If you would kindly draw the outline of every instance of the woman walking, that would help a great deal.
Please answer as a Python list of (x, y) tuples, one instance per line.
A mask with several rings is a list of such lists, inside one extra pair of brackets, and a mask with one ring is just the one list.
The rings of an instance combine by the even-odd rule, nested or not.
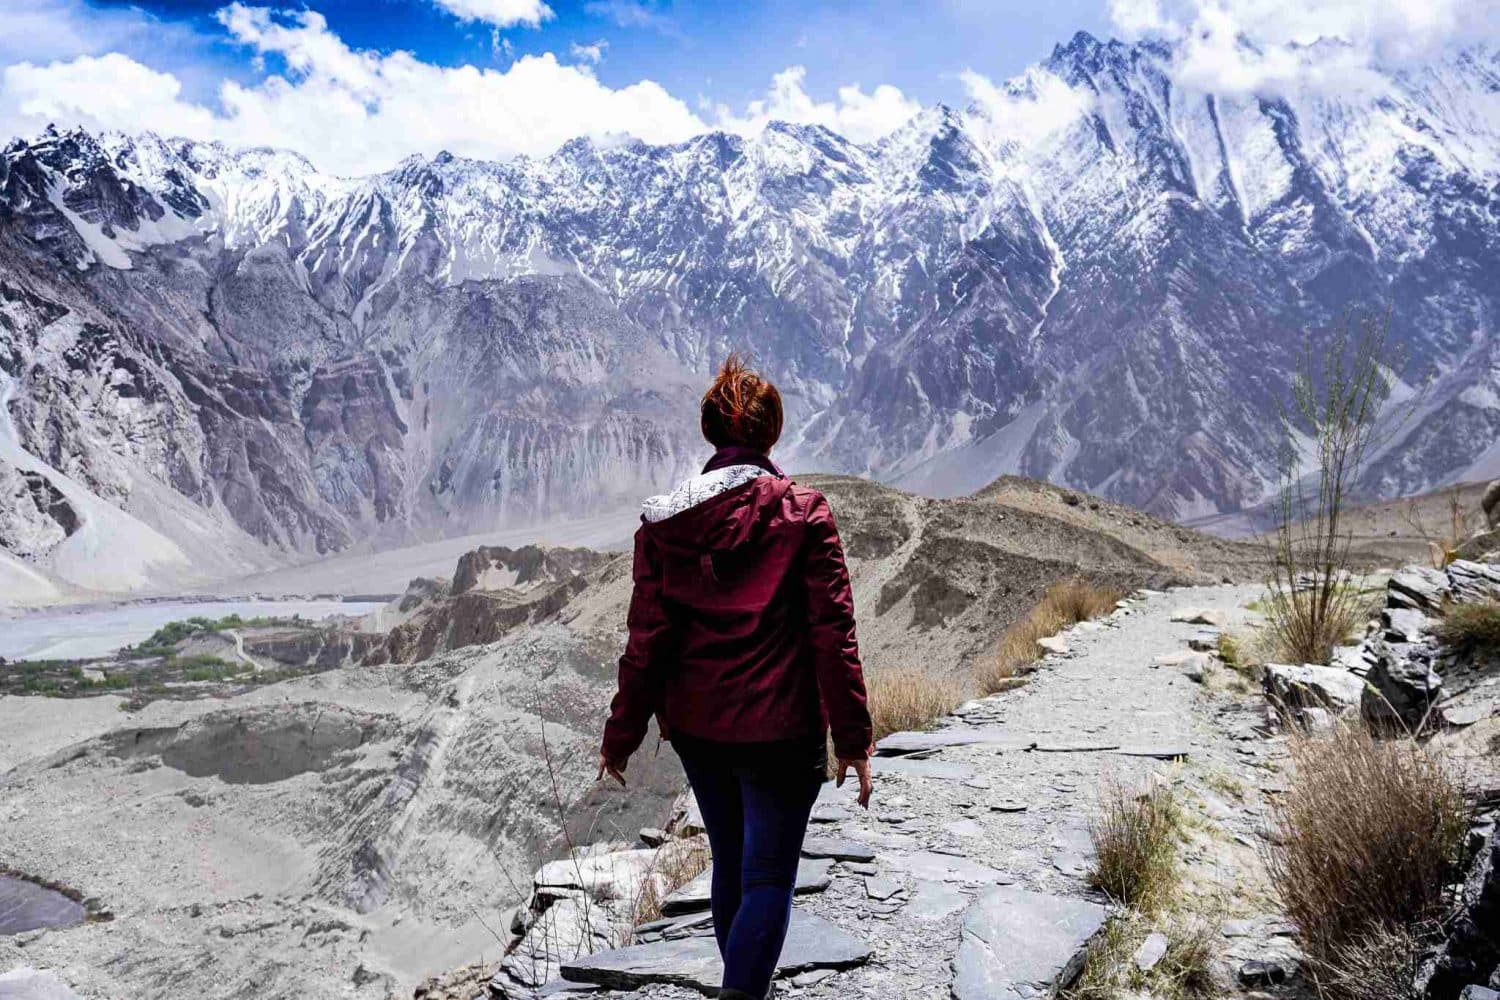
[(872, 789), (868, 762), (872, 733), (859, 657), (848, 574), (832, 512), (820, 492), (795, 484), (768, 457), (782, 430), (783, 413), (777, 388), (731, 356), (702, 400), (700, 428), (715, 452), (700, 474), (645, 502), (634, 554), (634, 589), (628, 616), (629, 637), (602, 749), (599, 773), (623, 783), (628, 758), (640, 747), (652, 714), (679, 756), (702, 813), (713, 853), (711, 911), (724, 969), (721, 998), (759, 1000), (768, 995), (788, 926), (800, 850), (812, 807), (825, 778), (827, 734), (831, 728), (840, 787), (851, 768), (859, 779), (858, 804), (867, 808)]

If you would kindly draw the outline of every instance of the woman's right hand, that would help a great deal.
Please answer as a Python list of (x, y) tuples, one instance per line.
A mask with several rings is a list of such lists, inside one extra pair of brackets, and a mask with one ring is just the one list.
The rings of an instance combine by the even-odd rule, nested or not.
[(612, 762), (601, 754), (598, 774), (595, 782), (603, 780), (607, 774), (619, 783), (621, 787), (626, 787), (626, 781), (624, 775), (624, 765), (618, 765)]
[(848, 771), (852, 766), (859, 781), (859, 791), (857, 802), (863, 808), (868, 809), (873, 789), (869, 759), (866, 757), (857, 759), (837, 758), (837, 770), (836, 787), (842, 787)]

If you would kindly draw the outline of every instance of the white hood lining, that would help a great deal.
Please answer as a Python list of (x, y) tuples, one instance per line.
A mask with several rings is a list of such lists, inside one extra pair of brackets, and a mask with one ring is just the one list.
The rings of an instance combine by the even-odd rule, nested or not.
[(685, 480), (669, 493), (655, 495), (644, 500), (642, 505), (645, 521), (652, 523), (662, 521), (685, 511), (729, 490), (771, 473), (757, 465), (740, 464), (697, 475)]

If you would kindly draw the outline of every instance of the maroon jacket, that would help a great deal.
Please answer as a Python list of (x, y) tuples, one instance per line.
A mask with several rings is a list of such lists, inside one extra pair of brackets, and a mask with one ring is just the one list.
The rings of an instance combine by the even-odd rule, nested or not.
[[(824, 496), (779, 474), (756, 477), (656, 523), (644, 522), (635, 537), (633, 594), (628, 615), (629, 640), (619, 663), (618, 689), (604, 734), (603, 756), (621, 766), (643, 741), (651, 715), (660, 717), (663, 731), (728, 742), (766, 741), (818, 735), (830, 727), (838, 757), (865, 758), (873, 738), (858, 650), (849, 578), (833, 515)], [(704, 471), (729, 464), (721, 453)], [(774, 470), (767, 458), (755, 457), (752, 462)]]

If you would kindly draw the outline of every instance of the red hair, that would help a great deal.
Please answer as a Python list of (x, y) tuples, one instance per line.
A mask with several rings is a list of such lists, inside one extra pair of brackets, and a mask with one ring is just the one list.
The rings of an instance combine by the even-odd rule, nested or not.
[(744, 364), (736, 353), (728, 356), (713, 383), (703, 397), (701, 409), (701, 430), (708, 442), (717, 448), (739, 445), (766, 454), (780, 437), (783, 424), (783, 412), (780, 394), (772, 383)]

